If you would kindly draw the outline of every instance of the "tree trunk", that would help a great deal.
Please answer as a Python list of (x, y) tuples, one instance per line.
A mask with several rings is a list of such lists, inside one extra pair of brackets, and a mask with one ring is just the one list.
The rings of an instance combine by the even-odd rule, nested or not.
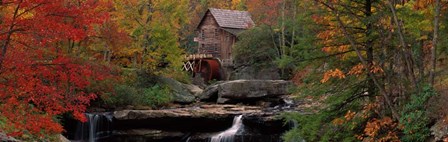
[[(344, 35), (350, 43), (351, 46), (355, 51), (359, 59), (363, 65), (367, 67), (368, 65), (367, 61), (366, 60), (358, 47), (354, 39), (347, 30), (345, 25), (342, 21), (339, 14), (339, 11), (333, 7), (331, 5), (321, 1), (319, 2), (331, 10), (336, 18), (337, 21)], [(369, 77), (372, 79), (375, 85), (379, 90), (380, 94), (384, 97), (385, 101), (391, 112), (395, 120), (399, 120), (400, 118), (395, 107), (392, 102), (389, 95), (385, 90), (384, 86), (381, 85), (377, 78), (373, 73), (369, 72), (368, 73)]]
[(12, 39), (11, 39), (13, 32), (14, 34), (14, 27), (16, 18), (17, 20), (18, 13), (20, 6), (20, 5), (22, 2), (22, 0), (20, 0), (20, 2), (18, 3), (16, 8), (15, 9), (14, 14), (12, 20), (12, 22), (8, 30), (7, 37), (6, 35), (6, 40), (4, 42), (1, 50), (0, 61), (0, 70), (1, 70), (3, 66), (3, 62), (6, 55), (7, 49), (8, 48), (10, 43)]
[(285, 56), (286, 54), (286, 46), (285, 41), (286, 43), (285, 39), (286, 41), (285, 36), (285, 12), (286, 4), (286, 0), (283, 0), (281, 11), (281, 42), (280, 40), (282, 51), (282, 56)]
[[(370, 72), (373, 66), (373, 41), (371, 38), (372, 29), (372, 25), (370, 21), (366, 24), (366, 28), (365, 35), (367, 40), (366, 43), (367, 61), (368, 66), (366, 71), (369, 72)], [(370, 96), (374, 96), (375, 89), (375, 85), (372, 79), (373, 78), (368, 78), (367, 84), (368, 88), (367, 92), (368, 92)], [(365, 7), (365, 14), (367, 19), (369, 19), (371, 17), (372, 13), (371, 9), (372, 3), (372, 1), (370, 0), (366, 0)]]
[(436, 61), (436, 55), (438, 39), (439, 22), (440, 8), (440, 0), (435, 0), (435, 8), (434, 21), (434, 25), (433, 38), (431, 50), (431, 61), (430, 78), (430, 82), (433, 87), (435, 83), (435, 79)]
[[(292, 21), (293, 19), (292, 24), (293, 22), (292, 27), (292, 32), (290, 49), (291, 51), (294, 46), (295, 42), (294, 40), (296, 39), (294, 39), (295, 37), (295, 34), (296, 30), (295, 32), (296, 22), (297, 8), (298, 2), (297, 4), (296, 0), (293, 0), (293, 16)], [(292, 54), (293, 53), (289, 52), (289, 56), (292, 56)]]
[(407, 74), (409, 79), (410, 79), (416, 89), (418, 90), (419, 86), (417, 83), (413, 68), (412, 59), (412, 54), (405, 41), (403, 32), (402, 28), (402, 24), (399, 22), (398, 17), (396, 13), (395, 7), (391, 0), (390, 0), (387, 2), (392, 14), (392, 16), (393, 20), (397, 27), (397, 32), (399, 37), (400, 43), (402, 47), (401, 50), (401, 54), (404, 66), (404, 74)]
[(137, 52), (134, 52), (133, 61), (132, 60), (133, 64), (133, 68), (137, 68), (138, 54)]
[[(151, 52), (151, 50), (149, 50), (150, 46), (150, 33), (150, 29), (146, 27), (145, 28), (144, 27), (145, 31), (143, 42), (142, 48), (143, 47), (141, 58), (142, 58), (142, 61), (144, 61), (145, 57), (147, 53), (147, 52)], [(153, 13), (152, 2), (153, 1), (149, 0), (147, 5), (146, 6), (146, 10), (149, 12), (148, 16), (145, 21), (145, 26), (150, 25), (150, 23), (152, 20), (152, 14), (150, 13)], [(142, 65), (141, 67), (143, 67)]]

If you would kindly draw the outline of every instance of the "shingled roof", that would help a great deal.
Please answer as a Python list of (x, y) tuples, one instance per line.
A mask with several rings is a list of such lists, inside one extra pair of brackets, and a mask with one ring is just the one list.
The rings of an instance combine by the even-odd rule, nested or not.
[(217, 22), (219, 26), (224, 28), (243, 29), (247, 29), (252, 26), (255, 24), (251, 18), (251, 15), (246, 11), (229, 10), (223, 9), (209, 8), (209, 10)]

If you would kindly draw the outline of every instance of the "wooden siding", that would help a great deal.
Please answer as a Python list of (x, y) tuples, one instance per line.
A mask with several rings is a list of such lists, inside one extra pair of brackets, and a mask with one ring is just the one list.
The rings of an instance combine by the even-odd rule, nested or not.
[(219, 54), (219, 48), (218, 46), (220, 42), (219, 38), (216, 34), (218, 33), (216, 33), (219, 28), (218, 24), (217, 23), (213, 17), (209, 11), (205, 16), (206, 16), (201, 23), (201, 24), (198, 29), (198, 35), (199, 39), (198, 44), (198, 53), (201, 54), (211, 54), (215, 57), (221, 56)]
[(233, 58), (231, 57), (232, 51), (232, 47), (236, 40), (236, 36), (228, 32), (221, 29), (211, 13), (212, 12), (207, 12), (201, 23), (198, 27), (197, 31), (198, 37), (198, 53), (201, 54), (211, 54), (215, 57), (219, 58), (222, 60), (227, 60)]

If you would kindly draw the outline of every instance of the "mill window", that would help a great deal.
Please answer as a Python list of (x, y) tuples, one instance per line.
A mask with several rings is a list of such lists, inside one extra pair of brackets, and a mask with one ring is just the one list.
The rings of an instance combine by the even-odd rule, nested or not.
[(219, 37), (219, 30), (217, 29), (214, 30), (214, 35), (217, 40)]
[(203, 30), (202, 29), (200, 33), (200, 37), (203, 41), (205, 38), (205, 31)]

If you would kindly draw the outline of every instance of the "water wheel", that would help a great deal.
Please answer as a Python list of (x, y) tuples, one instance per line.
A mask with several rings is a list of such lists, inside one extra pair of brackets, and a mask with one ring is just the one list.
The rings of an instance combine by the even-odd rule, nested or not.
[(215, 59), (203, 59), (199, 61), (198, 61), (197, 65), (196, 63), (195, 72), (196, 74), (200, 74), (204, 81), (204, 82), (208, 82), (212, 80), (222, 80), (220, 70), (221, 70), (219, 61)]

